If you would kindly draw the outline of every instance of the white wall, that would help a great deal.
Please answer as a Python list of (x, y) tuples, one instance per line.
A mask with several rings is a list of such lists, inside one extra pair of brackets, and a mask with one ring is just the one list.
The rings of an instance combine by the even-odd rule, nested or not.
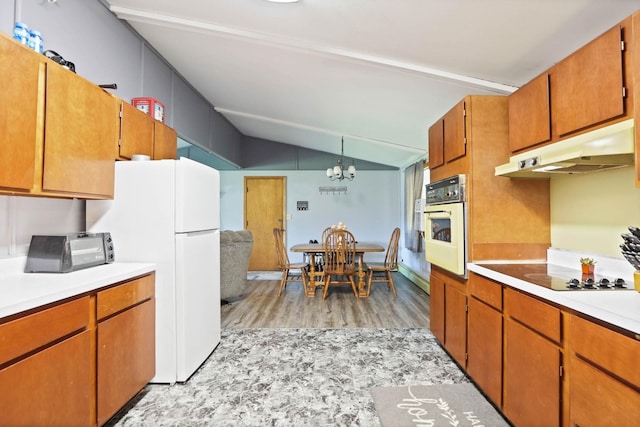
[(0, 196), (0, 257), (26, 256), (32, 235), (43, 234), (61, 234), (71, 232), (83, 231), (84, 223), (84, 201), (77, 200), (8, 196)]
[[(358, 240), (379, 243), (386, 248), (393, 228), (402, 226), (402, 193), (400, 189), (400, 171), (359, 171), (354, 181), (332, 182), (328, 179), (323, 171), (252, 171), (221, 171), (221, 229), (243, 230), (244, 210), (244, 196), (243, 185), (245, 176), (287, 176), (286, 201), (289, 218), (285, 224), (288, 248), (297, 243), (305, 243), (312, 239), (320, 240), (322, 231), (325, 227), (343, 221)], [(319, 186), (344, 186), (348, 188), (347, 194), (319, 194)], [(296, 211), (296, 201), (309, 201), (309, 211)], [(369, 260), (383, 260), (385, 254), (366, 254)], [(302, 255), (298, 253), (289, 253), (291, 261), (301, 261)]]

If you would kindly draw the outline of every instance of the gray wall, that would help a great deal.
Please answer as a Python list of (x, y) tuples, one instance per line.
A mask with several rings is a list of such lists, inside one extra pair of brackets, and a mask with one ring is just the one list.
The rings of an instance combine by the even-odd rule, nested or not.
[(160, 56), (126, 24), (117, 19), (99, 0), (67, 0), (55, 2), (28, 0), (16, 0), (12, 2), (1, 1), (1, 11), (0, 31), (11, 35), (14, 19), (25, 22), (30, 28), (38, 29), (43, 34), (45, 50), (54, 50), (76, 65), (76, 73), (97, 84), (117, 83), (118, 89), (110, 92), (129, 102), (133, 97), (154, 97), (165, 105), (166, 123), (176, 129), (179, 134), (190, 142), (210, 151), (214, 147), (226, 158), (236, 164), (240, 164), (242, 134), (223, 117)]

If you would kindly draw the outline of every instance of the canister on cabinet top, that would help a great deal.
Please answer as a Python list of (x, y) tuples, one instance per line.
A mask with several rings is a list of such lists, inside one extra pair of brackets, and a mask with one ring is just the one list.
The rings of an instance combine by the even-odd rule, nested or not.
[(38, 53), (42, 54), (44, 50), (43, 47), (43, 40), (42, 36), (40, 32), (36, 30), (30, 30), (29, 35), (29, 47)]
[(20, 22), (16, 22), (14, 26), (13, 34), (13, 38), (21, 43), (26, 46), (30, 45), (29, 44), (29, 31), (28, 26), (24, 23)]

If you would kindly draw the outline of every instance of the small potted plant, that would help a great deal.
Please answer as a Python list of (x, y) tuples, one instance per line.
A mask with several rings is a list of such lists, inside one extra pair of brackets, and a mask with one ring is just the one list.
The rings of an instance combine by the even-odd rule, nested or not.
[(590, 274), (590, 275), (594, 274), (595, 266), (596, 262), (593, 258), (585, 257), (584, 258), (580, 258), (580, 261), (583, 275), (584, 274)]

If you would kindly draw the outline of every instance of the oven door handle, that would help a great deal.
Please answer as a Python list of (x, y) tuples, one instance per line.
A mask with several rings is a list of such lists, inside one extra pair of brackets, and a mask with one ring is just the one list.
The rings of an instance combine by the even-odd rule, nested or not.
[(447, 210), (437, 210), (433, 211), (428, 211), (424, 213), (428, 215), (434, 214), (443, 213), (449, 214), (447, 215), (451, 216), (452, 212)]

